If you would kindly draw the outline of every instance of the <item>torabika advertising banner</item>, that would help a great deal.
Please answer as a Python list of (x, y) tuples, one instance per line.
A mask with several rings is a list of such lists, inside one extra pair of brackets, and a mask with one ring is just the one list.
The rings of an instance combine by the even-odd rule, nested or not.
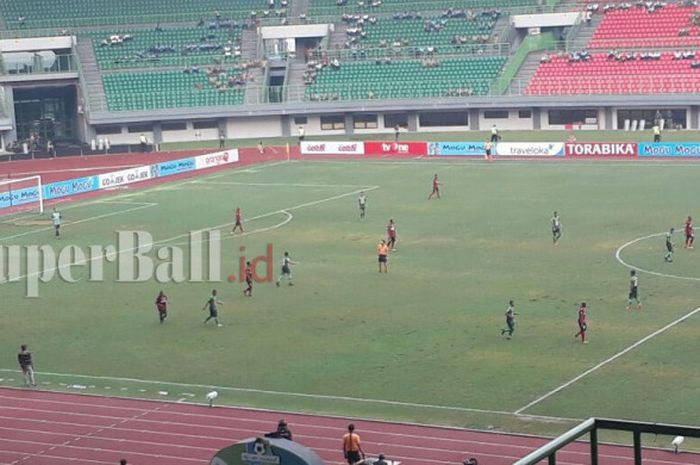
[(596, 142), (578, 142), (574, 143), (565, 143), (565, 152), (567, 157), (583, 157), (604, 158), (608, 157), (615, 158), (635, 158), (638, 152), (637, 143)]

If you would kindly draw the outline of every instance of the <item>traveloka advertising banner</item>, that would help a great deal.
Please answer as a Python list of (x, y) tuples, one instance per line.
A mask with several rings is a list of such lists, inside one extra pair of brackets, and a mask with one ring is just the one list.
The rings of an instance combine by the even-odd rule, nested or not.
[(496, 155), (502, 156), (525, 157), (551, 157), (564, 155), (564, 143), (532, 142), (498, 142), (495, 146)]
[(365, 155), (427, 155), (428, 142), (364, 142)]
[(638, 147), (636, 143), (593, 142), (578, 142), (574, 143), (565, 143), (566, 157), (581, 157), (604, 158), (608, 157), (615, 158), (635, 158), (638, 153)]
[(700, 143), (639, 143), (639, 157), (679, 157), (696, 158), (700, 157)]
[(51, 183), (43, 187), (43, 195), (45, 200), (80, 194), (93, 191), (99, 189), (99, 180), (98, 176), (91, 176), (86, 177)]
[(485, 152), (485, 142), (432, 142), (428, 144), (428, 155), (435, 156), (484, 156)]
[(157, 164), (156, 176), (163, 177), (177, 174), (185, 172), (192, 171), (196, 169), (196, 163), (194, 158), (186, 158), (184, 159), (174, 160)]

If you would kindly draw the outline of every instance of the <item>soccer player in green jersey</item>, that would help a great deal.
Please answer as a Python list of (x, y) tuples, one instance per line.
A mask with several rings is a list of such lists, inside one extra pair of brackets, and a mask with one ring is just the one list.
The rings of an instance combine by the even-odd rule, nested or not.
[(666, 243), (665, 241), (667, 252), (664, 258), (664, 260), (668, 263), (673, 262), (673, 250), (674, 246), (672, 240), (672, 236), (674, 232), (674, 228), (671, 228), (667, 234), (666, 232)]
[(518, 315), (515, 311), (514, 301), (510, 299), (508, 308), (505, 314), (506, 320), (506, 328), (501, 329), (501, 335), (508, 334), (507, 338), (510, 340), (514, 332), (515, 326), (515, 315)]
[(633, 299), (637, 304), (637, 308), (641, 310), (642, 306), (641, 302), (638, 295), (638, 278), (635, 270), (630, 270), (630, 288), (629, 292), (627, 310), (629, 311), (631, 308)]

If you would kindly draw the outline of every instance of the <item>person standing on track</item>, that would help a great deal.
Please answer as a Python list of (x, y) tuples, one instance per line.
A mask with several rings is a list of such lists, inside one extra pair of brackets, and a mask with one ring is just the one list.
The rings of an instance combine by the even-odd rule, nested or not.
[(20, 352), (18, 354), (18, 362), (22, 371), (24, 379), (24, 383), (25, 387), (36, 386), (32, 356), (31, 352), (29, 352), (27, 345), (23, 344), (20, 348)]
[(218, 305), (222, 305), (224, 302), (219, 301), (217, 297), (217, 291), (213, 290), (211, 295), (206, 302), (202, 310), (205, 311), (208, 307), (209, 311), (209, 315), (204, 321), (205, 325), (209, 320), (213, 319), (218, 328), (224, 326), (219, 322), (218, 317)]
[(155, 304), (159, 315), (159, 319), (161, 324), (166, 320), (167, 316), (168, 297), (164, 293), (161, 289), (155, 301)]
[(365, 454), (362, 449), (360, 436), (356, 433), (354, 424), (349, 424), (347, 428), (348, 432), (343, 437), (343, 451), (344, 457), (349, 465), (353, 465), (365, 459)]
[(581, 302), (578, 312), (578, 320), (579, 332), (575, 334), (574, 338), (578, 338), (580, 336), (583, 344), (588, 344), (588, 341), (586, 340), (587, 326), (587, 307), (585, 302)]

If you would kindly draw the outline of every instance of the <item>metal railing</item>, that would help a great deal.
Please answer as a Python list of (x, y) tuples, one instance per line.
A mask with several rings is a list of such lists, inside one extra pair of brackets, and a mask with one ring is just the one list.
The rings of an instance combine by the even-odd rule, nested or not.
[[(420, 12), (424, 14), (428, 12), (440, 12), (449, 8), (469, 9), (476, 10), (497, 9), (504, 13), (511, 14), (525, 14), (548, 13), (554, 12), (557, 6), (556, 4), (549, 4), (539, 5), (535, 4), (512, 6), (505, 2), (497, 6), (491, 6), (483, 2), (473, 2), (462, 0), (435, 2), (429, 2), (414, 0), (407, 0), (394, 3), (385, 2), (377, 8), (367, 5), (360, 7), (351, 2), (352, 5), (344, 6), (311, 7), (308, 16), (313, 18), (320, 17), (337, 17), (344, 14), (362, 14), (383, 15), (404, 12)], [(585, 8), (585, 3), (580, 4)]]
[(66, 73), (70, 72), (74, 73), (77, 71), (75, 54), (55, 54), (55, 60), (49, 65), (44, 57), (38, 54), (33, 55), (31, 64), (22, 62), (12, 63), (0, 57), (2, 63), (0, 75), (30, 75), (43, 74)]
[(590, 418), (567, 432), (531, 453), (522, 459), (518, 460), (514, 465), (535, 465), (546, 459), (549, 465), (556, 465), (557, 459), (557, 452), (569, 444), (588, 434), (590, 440), (589, 449), (591, 465), (598, 465), (599, 461), (598, 448), (599, 444), (598, 433), (602, 430), (620, 431), (632, 433), (634, 457), (634, 465), (643, 465), (642, 442), (642, 434), (677, 436), (700, 438), (700, 428), (695, 427), (655, 423), (651, 423), (617, 420)]

